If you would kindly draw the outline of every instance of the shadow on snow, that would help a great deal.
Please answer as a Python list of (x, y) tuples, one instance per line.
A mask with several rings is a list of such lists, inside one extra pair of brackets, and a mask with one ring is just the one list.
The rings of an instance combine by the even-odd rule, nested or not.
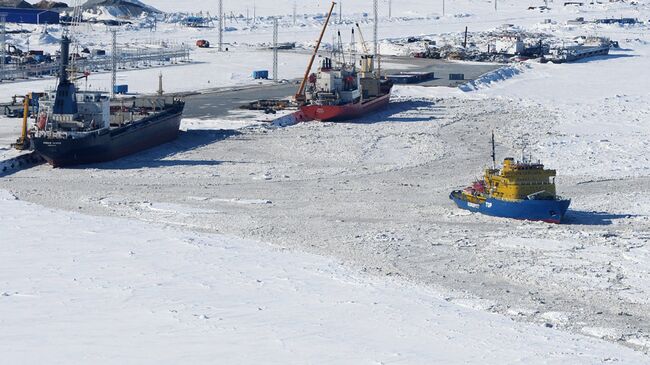
[[(400, 100), (398, 101), (391, 101), (386, 108), (376, 112), (371, 113), (366, 116), (352, 120), (336, 123), (348, 123), (369, 124), (387, 122), (426, 122), (436, 118), (429, 115), (422, 115), (418, 114), (418, 109), (435, 109), (435, 105), (433, 101), (419, 100)], [(407, 114), (400, 115), (405, 112)]]
[(128, 169), (148, 168), (182, 166), (212, 166), (231, 161), (167, 159), (179, 153), (191, 151), (234, 136), (240, 135), (241, 132), (234, 130), (189, 130), (179, 132), (178, 138), (173, 141), (109, 162), (87, 165), (82, 165), (74, 168), (84, 168), (111, 169), (119, 170)]
[(582, 63), (586, 63), (598, 61), (602, 61), (615, 59), (622, 58), (627, 58), (638, 57), (637, 55), (621, 54), (610, 54), (606, 55), (603, 55), (590, 57), (581, 59), (574, 61), (570, 62), (575, 64)]
[(611, 225), (614, 220), (634, 217), (634, 215), (624, 214), (613, 214), (605, 212), (597, 212), (579, 211), (569, 210), (566, 214), (562, 223), (564, 224), (577, 225)]

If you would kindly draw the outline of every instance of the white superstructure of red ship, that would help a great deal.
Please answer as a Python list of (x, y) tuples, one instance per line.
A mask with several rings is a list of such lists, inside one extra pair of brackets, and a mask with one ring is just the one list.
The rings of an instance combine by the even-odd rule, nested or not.
[[(323, 58), (317, 72), (310, 74), (312, 65), (317, 53), (335, 4), (333, 3), (307, 68), (307, 70), (295, 97), (300, 109), (300, 118), (304, 121), (314, 120), (323, 121), (344, 121), (358, 118), (384, 107), (389, 103), (392, 86), (392, 82), (381, 78), (379, 70), (374, 70), (375, 56), (369, 53), (361, 35), (361, 42), (365, 51), (360, 58), (358, 68), (352, 57), (348, 64), (343, 57), (335, 60), (330, 57)], [(342, 55), (342, 45), (339, 50)]]
[(373, 69), (373, 55), (363, 55), (360, 62), (361, 69), (358, 73), (355, 66), (343, 64), (336, 66), (332, 65), (332, 59), (328, 58), (323, 59), (317, 73), (310, 76), (306, 94), (305, 104), (299, 108), (307, 120), (332, 121), (343, 121), (358, 118), (386, 106), (389, 102), (392, 83), (388, 80), (382, 80), (375, 73)]

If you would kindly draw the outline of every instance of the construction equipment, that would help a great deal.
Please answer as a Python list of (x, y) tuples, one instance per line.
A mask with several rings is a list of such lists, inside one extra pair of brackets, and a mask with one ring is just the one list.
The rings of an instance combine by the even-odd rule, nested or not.
[(298, 104), (305, 102), (305, 97), (304, 93), (306, 84), (309, 77), (314, 60), (320, 47), (321, 42), (328, 25), (335, 6), (336, 2), (333, 1), (327, 17), (322, 30), (318, 39), (316, 46), (308, 64), (305, 74), (301, 82), (298, 90), (295, 95), (295, 99)]
[(28, 133), (27, 123), (29, 116), (29, 109), (31, 98), (31, 93), (29, 93), (23, 97), (23, 117), (21, 135), (17, 140), (16, 143), (12, 144), (12, 147), (18, 150), (27, 150), (30, 146), (30, 142), (28, 138), (27, 131)]

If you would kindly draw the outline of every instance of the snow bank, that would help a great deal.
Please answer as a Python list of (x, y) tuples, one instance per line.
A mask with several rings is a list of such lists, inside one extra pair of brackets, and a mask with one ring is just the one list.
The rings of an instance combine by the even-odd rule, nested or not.
[(523, 72), (527, 67), (524, 65), (508, 65), (487, 73), (475, 80), (473, 80), (459, 86), (460, 89), (465, 92), (475, 91), (481, 89), (489, 88), (496, 83), (509, 79)]

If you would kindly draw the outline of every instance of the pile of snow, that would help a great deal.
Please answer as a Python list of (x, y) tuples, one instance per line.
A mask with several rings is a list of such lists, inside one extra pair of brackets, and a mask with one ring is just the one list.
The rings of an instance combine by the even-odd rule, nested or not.
[(84, 18), (89, 19), (107, 20), (112, 19), (138, 18), (144, 16), (161, 13), (160, 11), (153, 7), (145, 4), (137, 0), (89, 0), (82, 6), (84, 13)]
[(29, 36), (29, 42), (31, 46), (55, 45), (60, 45), (60, 39), (45, 31), (38, 33), (31, 33)]
[(62, 2), (43, 0), (41, 0), (41, 1), (33, 5), (34, 8), (51, 10), (49, 9), (56, 9), (69, 8), (68, 4)]
[(27, 2), (23, 0), (0, 0), (0, 7), (13, 8), (32, 8), (33, 6)]
[(487, 73), (475, 80), (473, 80), (459, 86), (462, 91), (468, 92), (490, 87), (494, 84), (511, 78), (523, 72), (528, 67), (524, 64), (515, 65), (505, 66), (493, 71)]

